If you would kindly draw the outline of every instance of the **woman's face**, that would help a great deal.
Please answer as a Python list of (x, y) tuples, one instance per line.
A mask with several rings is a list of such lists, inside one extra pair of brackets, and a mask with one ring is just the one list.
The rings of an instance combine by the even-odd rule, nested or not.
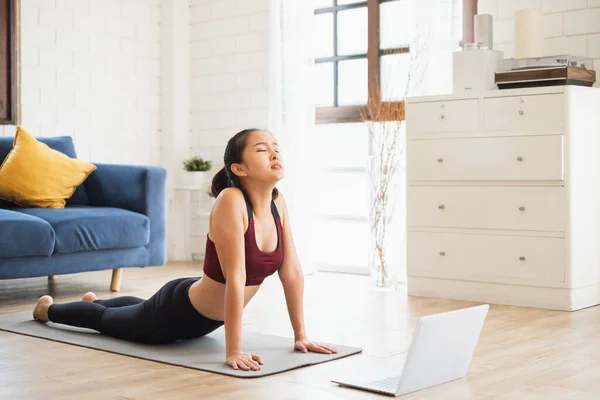
[(279, 152), (279, 147), (272, 135), (266, 132), (260, 131), (256, 131), (249, 134), (246, 141), (246, 145), (242, 157), (242, 165), (243, 173), (241, 175), (251, 179), (266, 182), (277, 182), (284, 178), (284, 166), (283, 161)]

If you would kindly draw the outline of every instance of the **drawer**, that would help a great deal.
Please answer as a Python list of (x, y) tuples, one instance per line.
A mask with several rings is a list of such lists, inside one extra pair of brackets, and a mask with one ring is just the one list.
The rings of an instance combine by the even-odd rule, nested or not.
[(564, 105), (563, 94), (557, 94), (533, 95), (522, 96), (491, 98), (487, 98), (483, 100), (484, 116), (484, 129), (487, 131), (510, 131), (513, 133), (562, 133), (564, 126)]
[(442, 139), (416, 140), (408, 140), (407, 149), (407, 176), (409, 180), (434, 181), (456, 180), (461, 181), (501, 180), (530, 181), (558, 181), (563, 179), (563, 135), (549, 135), (547, 136), (522, 136), (490, 138)]
[(466, 100), (455, 100), (435, 102), (408, 103), (406, 113), (407, 131), (409, 135), (417, 135), (425, 133), (464, 132), (470, 132), (478, 130), (478, 99), (468, 99)]
[(559, 232), (565, 232), (566, 208), (565, 191), (564, 187), (516, 187), (472, 186), (409, 186), (407, 190), (407, 222), (409, 226), (420, 227), (468, 228), (481, 229), (496, 229)]
[(565, 240), (560, 238), (463, 234), (409, 231), (407, 238), (407, 268), (409, 275), (417, 276), (508, 283), (563, 283), (565, 275)]

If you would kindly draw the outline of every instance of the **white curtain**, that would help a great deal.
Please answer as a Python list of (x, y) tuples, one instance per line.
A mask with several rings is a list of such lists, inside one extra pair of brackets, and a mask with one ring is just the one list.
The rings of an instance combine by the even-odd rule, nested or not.
[(314, 171), (308, 150), (314, 133), (315, 121), (313, 94), (313, 23), (314, 9), (313, 0), (270, 0), (269, 93), (269, 128), (276, 138), (280, 146), (285, 165), (285, 177), (278, 187), (286, 197), (297, 252), (305, 273), (315, 272), (310, 253), (310, 240), (313, 212), (313, 201), (318, 200), (319, 193), (313, 193), (311, 183)]

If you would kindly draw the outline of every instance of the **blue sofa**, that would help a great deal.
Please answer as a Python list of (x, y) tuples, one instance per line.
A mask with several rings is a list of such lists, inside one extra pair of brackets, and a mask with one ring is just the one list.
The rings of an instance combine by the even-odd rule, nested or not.
[[(111, 290), (119, 291), (122, 267), (162, 266), (166, 260), (166, 171), (161, 167), (106, 164), (94, 164), (98, 167), (75, 192), (63, 209), (25, 208), (0, 199), (0, 279), (12, 279), (77, 273), (89, 271), (112, 270)], [(77, 157), (71, 136), (37, 139), (72, 158)], [(0, 163), (5, 159), (13, 144), (14, 137), (0, 137)]]

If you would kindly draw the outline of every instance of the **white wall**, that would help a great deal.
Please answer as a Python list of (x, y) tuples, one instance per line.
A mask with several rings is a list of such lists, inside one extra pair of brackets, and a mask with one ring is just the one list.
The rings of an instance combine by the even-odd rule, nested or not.
[(161, 150), (161, 165), (167, 169), (168, 200), (167, 228), (167, 256), (169, 260), (182, 260), (189, 259), (191, 253), (188, 248), (189, 238), (186, 210), (188, 193), (176, 190), (182, 171), (182, 161), (188, 157), (190, 142), (190, 49), (189, 0), (161, 0), (161, 128), (162, 143)]
[(267, 79), (269, 32), (269, 0), (221, 0), (217, 1), (191, 0), (190, 16), (191, 20), (191, 96), (192, 151), (222, 163), (222, 151), (228, 139), (239, 130), (249, 127), (266, 127), (268, 116), (267, 106), (268, 100)]
[[(137, 164), (159, 164), (161, 139), (160, 128), (160, 5), (158, 0), (21, 0), (21, 25), (20, 70), (22, 114), (21, 125), (36, 136), (70, 135), (74, 138), (78, 157), (92, 161)], [(1, 126), (0, 134), (14, 136), (15, 126)]]
[(543, 32), (547, 55), (569, 54), (594, 58), (595, 70), (600, 69), (600, 0), (478, 0), (478, 13), (482, 14), (486, 13), (493, 15), (494, 25), (494, 44), (497, 49), (504, 51), (504, 58), (514, 58), (514, 11), (519, 9), (532, 8), (539, 9), (543, 14)]
[[(174, 191), (184, 158), (197, 155), (213, 160), (216, 168), (220, 166), (226, 141), (238, 131), (248, 127), (265, 128), (268, 124), (268, 88), (269, 0), (22, 0), (20, 11), (20, 77), (21, 125), (37, 136), (71, 135), (79, 157), (94, 162), (157, 165), (167, 168), (169, 175), (169, 258), (188, 259), (190, 250), (202, 255), (207, 231), (206, 219), (198, 216), (202, 193), (193, 193), (192, 213), (196, 216), (192, 222), (192, 241), (185, 244), (187, 233), (183, 227), (187, 217), (181, 209), (188, 193)], [(15, 126), (0, 125), (0, 135), (14, 136)]]
[[(268, 124), (268, 88), (269, 0), (190, 0), (191, 86), (191, 144), (190, 155), (198, 155), (213, 161), (215, 171), (222, 166), (223, 153), (228, 139), (240, 130), (251, 127), (266, 129)], [(205, 217), (195, 216), (192, 226), (192, 251), (200, 256), (203, 252), (208, 229)], [(205, 193), (194, 193), (193, 198), (192, 210), (199, 210), (201, 206), (199, 200)]]

